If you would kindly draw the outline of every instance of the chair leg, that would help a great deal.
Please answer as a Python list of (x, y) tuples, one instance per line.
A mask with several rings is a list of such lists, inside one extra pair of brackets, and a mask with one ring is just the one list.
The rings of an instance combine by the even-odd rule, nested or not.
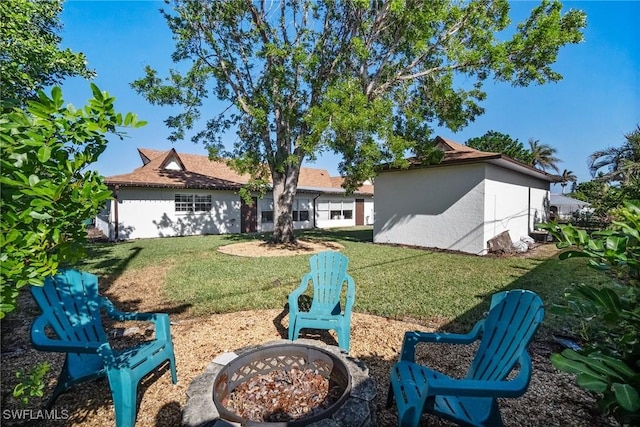
[(172, 380), (172, 383), (175, 384), (177, 383), (177, 373), (176, 366), (175, 357), (172, 350), (169, 360)]
[(414, 406), (412, 406), (407, 408), (402, 414), (398, 413), (398, 427), (415, 427), (419, 426), (420, 420), (422, 413)]
[(338, 330), (337, 329), (338, 341), (339, 346), (344, 352), (349, 353), (350, 345), (350, 329), (348, 328), (342, 328)]
[(116, 422), (116, 427), (131, 427), (135, 426), (137, 405), (137, 384), (132, 384), (129, 382), (122, 382), (116, 387), (112, 386), (112, 395), (114, 403), (114, 407)]
[(291, 342), (292, 341), (295, 339), (295, 333), (294, 335), (295, 329), (295, 318), (293, 319), (291, 318), (291, 314), (290, 316), (290, 322), (288, 330), (288, 338)]
[(501, 427), (503, 426), (503, 422), (500, 411), (498, 403), (496, 399), (494, 399), (491, 410), (490, 414), (487, 420), (487, 426), (496, 427)]
[(53, 406), (58, 397), (66, 391), (67, 391), (68, 387), (66, 380), (62, 378), (62, 375), (61, 375), (51, 396), (46, 405), (46, 410), (50, 410)]
[(291, 341), (298, 339), (300, 332), (302, 328), (299, 324), (296, 324), (294, 327), (292, 336)]

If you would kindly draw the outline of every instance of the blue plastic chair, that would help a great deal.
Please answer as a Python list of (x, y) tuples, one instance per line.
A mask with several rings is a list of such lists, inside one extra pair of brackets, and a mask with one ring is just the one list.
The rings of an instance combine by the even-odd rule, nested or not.
[[(462, 425), (473, 426), (502, 426), (502, 420), (496, 398), (518, 397), (525, 393), (530, 381), (532, 369), (530, 358), (526, 350), (544, 316), (543, 302), (534, 292), (523, 290), (512, 290), (495, 294), (492, 298), (490, 311), (484, 320), (480, 320), (468, 334), (456, 334), (409, 332), (405, 334), (399, 362), (391, 369), (391, 379), (387, 407), (391, 407), (395, 397), (399, 426), (418, 426), (423, 412), (431, 413)], [(465, 379), (455, 379), (415, 362), (415, 346), (421, 342), (460, 344), (470, 344), (478, 339), (482, 340)], [(508, 375), (519, 364), (519, 370), (514, 378), (507, 380)]]
[[(355, 299), (355, 285), (351, 276), (347, 274), (348, 258), (340, 253), (331, 251), (324, 251), (310, 257), (309, 261), (311, 271), (304, 275), (298, 288), (293, 291), (288, 297), (289, 309), (289, 340), (296, 340), (301, 329), (306, 328), (330, 330), (335, 330), (337, 334), (339, 347), (345, 352), (349, 352), (350, 340), (351, 314)], [(313, 298), (309, 312), (299, 310), (298, 299), (307, 289), (311, 282), (313, 290)], [(344, 290), (346, 284), (346, 295), (343, 312), (341, 306), (341, 296)]]
[[(31, 329), (31, 339), (34, 349), (66, 353), (66, 358), (55, 389), (47, 405), (49, 410), (59, 395), (78, 383), (107, 375), (111, 390), (115, 409), (116, 427), (135, 426), (137, 402), (137, 387), (140, 380), (168, 360), (173, 383), (177, 383), (174, 352), (170, 333), (169, 318), (167, 314), (138, 313), (124, 313), (117, 311), (111, 302), (98, 294), (98, 281), (95, 275), (74, 270), (60, 270), (55, 276), (46, 278), (44, 286), (32, 286), (30, 291), (43, 313), (34, 322)], [(124, 350), (115, 350), (110, 346), (101, 321), (101, 308), (114, 320), (149, 321), (155, 323), (155, 339)], [(46, 332), (49, 328), (56, 334), (55, 338)]]

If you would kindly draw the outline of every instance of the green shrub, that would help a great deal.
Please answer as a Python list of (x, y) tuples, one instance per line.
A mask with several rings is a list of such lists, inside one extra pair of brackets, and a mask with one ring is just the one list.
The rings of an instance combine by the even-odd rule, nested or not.
[(613, 289), (592, 287), (582, 284), (570, 288), (566, 295), (567, 301), (565, 305), (554, 307), (552, 311), (557, 314), (575, 316), (584, 324), (597, 322), (606, 328), (595, 334), (580, 352), (568, 349), (559, 354), (552, 355), (551, 362), (560, 370), (576, 374), (578, 384), (584, 388), (600, 394), (598, 405), (605, 413), (612, 413), (620, 422), (632, 424), (640, 422), (640, 234), (640, 202), (625, 202), (624, 207), (613, 212), (614, 219), (608, 228), (590, 235), (570, 225), (549, 224), (545, 227), (559, 240), (558, 247), (563, 248), (574, 247), (578, 248), (561, 253), (560, 258), (589, 257), (591, 267), (610, 271), (617, 282), (617, 287)]
[(86, 170), (105, 149), (108, 141), (105, 135), (110, 132), (122, 137), (117, 126), (144, 126), (132, 113), (124, 115), (115, 112), (113, 103), (115, 99), (92, 84), (93, 97), (84, 108), (77, 109), (70, 105), (64, 106), (61, 89), (53, 87), (50, 97), (40, 90), (38, 100), (30, 102), (26, 111), (3, 104), (0, 118), (1, 184), (0, 208), (2, 215), (0, 238), (0, 318), (15, 309), (18, 290), (25, 285), (42, 285), (44, 278), (55, 273), (60, 264), (71, 263), (82, 256), (86, 233), (84, 221), (95, 216), (111, 194), (98, 172)]
[(38, 364), (31, 370), (27, 372), (21, 370), (16, 373), (16, 377), (21, 381), (14, 387), (13, 395), (19, 403), (21, 407), (26, 407), (31, 397), (42, 397), (44, 393), (44, 384), (43, 379), (49, 369), (49, 365), (46, 361)]

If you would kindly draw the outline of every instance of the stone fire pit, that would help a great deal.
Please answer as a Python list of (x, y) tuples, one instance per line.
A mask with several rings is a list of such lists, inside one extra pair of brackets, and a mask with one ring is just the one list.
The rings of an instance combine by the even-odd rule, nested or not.
[[(376, 391), (374, 381), (368, 376), (368, 369), (362, 362), (341, 353), (338, 347), (326, 345), (318, 341), (302, 339), (293, 342), (286, 340), (273, 341), (260, 346), (247, 347), (217, 356), (203, 373), (190, 384), (187, 393), (188, 400), (183, 415), (183, 425), (190, 427), (269, 426), (355, 427), (376, 426), (375, 403)], [(318, 410), (303, 418), (276, 422), (257, 422), (242, 418), (224, 405), (230, 394), (237, 387), (249, 379), (263, 377), (265, 373), (280, 372), (291, 369), (314, 370), (328, 378), (334, 390), (329, 406)]]

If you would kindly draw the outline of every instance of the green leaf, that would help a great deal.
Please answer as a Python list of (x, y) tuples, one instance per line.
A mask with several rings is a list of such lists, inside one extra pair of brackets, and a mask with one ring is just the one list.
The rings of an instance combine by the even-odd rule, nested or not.
[(54, 86), (51, 91), (52, 100), (53, 100), (55, 104), (59, 109), (61, 107), (63, 103), (62, 94), (60, 87), (56, 86)]
[(50, 159), (51, 155), (51, 149), (49, 146), (43, 145), (38, 151), (37, 155), (38, 159), (41, 163), (45, 163), (46, 162)]
[(627, 384), (614, 383), (612, 387), (615, 397), (620, 406), (626, 410), (630, 412), (635, 412), (640, 410), (640, 397), (637, 390), (634, 389), (631, 385)]
[(600, 360), (604, 363), (609, 366), (624, 377), (628, 379), (632, 379), (637, 373), (632, 369), (624, 362), (615, 358), (598, 353), (592, 353), (588, 356), (593, 359)]
[(30, 213), (29, 211), (29, 216), (37, 220), (45, 220), (52, 219), (52, 217), (50, 214), (46, 213), (41, 213), (33, 211), (31, 211)]
[(589, 373), (582, 373), (577, 376), (576, 381), (579, 386), (588, 390), (600, 393), (604, 393), (609, 387), (607, 382), (602, 376), (587, 374)]
[(553, 366), (560, 370), (564, 372), (578, 374), (589, 371), (585, 364), (581, 362), (570, 359), (561, 354), (553, 353), (550, 358)]
[(99, 101), (103, 101), (104, 99), (104, 97), (102, 93), (96, 84), (92, 83), (90, 83), (90, 88), (91, 86), (92, 93), (95, 99)]
[(38, 176), (34, 174), (33, 174), (29, 176), (28, 181), (30, 186), (32, 187), (36, 185), (40, 182), (40, 180)]

